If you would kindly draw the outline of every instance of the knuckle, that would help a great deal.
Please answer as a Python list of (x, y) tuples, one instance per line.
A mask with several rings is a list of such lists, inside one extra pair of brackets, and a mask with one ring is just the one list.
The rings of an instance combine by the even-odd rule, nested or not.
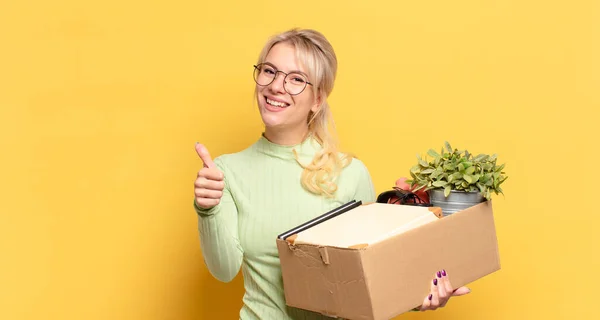
[(199, 175), (200, 177), (204, 177), (204, 178), (208, 176), (210, 173), (211, 172), (209, 168), (204, 168), (199, 171)]
[(200, 186), (203, 185), (206, 180), (205, 176), (199, 175), (195, 181), (195, 184)]
[(222, 171), (218, 169), (215, 168), (213, 172), (214, 177), (217, 179), (222, 180), (224, 177), (224, 175)]
[(211, 189), (215, 190), (216, 191), (223, 191), (224, 189), (223, 183), (218, 181), (213, 181), (211, 184)]

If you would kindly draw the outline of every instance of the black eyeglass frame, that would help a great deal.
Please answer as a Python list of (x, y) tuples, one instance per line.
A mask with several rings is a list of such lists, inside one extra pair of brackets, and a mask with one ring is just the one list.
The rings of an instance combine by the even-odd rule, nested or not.
[[(286, 88), (285, 83), (287, 83), (285, 80), (289, 74), (283, 71), (279, 70), (275, 67), (272, 65), (268, 63), (261, 63), (257, 65), (253, 65), (253, 66), (255, 70), (253, 73), (253, 78), (256, 84), (260, 86), (267, 86), (271, 84), (277, 78), (277, 74), (280, 73), (284, 74), (284, 90), (289, 94), (293, 96), (301, 94), (306, 88), (308, 84), (309, 85), (314, 86), (312, 85), (314, 84), (309, 81), (305, 81), (305, 85), (303, 89), (299, 92), (294, 94), (290, 93)], [(275, 74), (271, 81), (267, 84), (263, 84), (265, 85), (259, 83), (254, 75), (254, 72), (259, 69), (258, 68), (263, 65), (267, 65), (271, 67), (275, 70)]]

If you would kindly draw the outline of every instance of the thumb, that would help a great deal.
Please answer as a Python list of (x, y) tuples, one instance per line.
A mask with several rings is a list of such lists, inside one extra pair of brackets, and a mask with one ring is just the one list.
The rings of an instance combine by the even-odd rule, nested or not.
[(204, 163), (204, 167), (213, 168), (215, 167), (215, 165), (210, 155), (210, 154), (205, 146), (197, 142), (196, 143), (196, 151), (199, 156)]
[(455, 290), (454, 291), (452, 295), (455, 296), (460, 296), (465, 295), (471, 292), (472, 291), (468, 288), (463, 286), (464, 287), (460, 287)]

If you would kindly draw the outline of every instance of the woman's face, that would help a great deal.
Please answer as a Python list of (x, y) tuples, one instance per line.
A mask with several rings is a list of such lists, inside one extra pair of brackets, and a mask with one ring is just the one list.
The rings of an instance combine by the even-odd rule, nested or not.
[[(271, 48), (260, 70), (259, 79), (268, 82), (271, 78), (276, 77), (270, 84), (263, 86), (257, 84), (258, 106), (263, 121), (267, 129), (288, 130), (292, 132), (305, 132), (308, 126), (307, 121), (310, 111), (316, 112), (318, 108), (317, 100), (313, 98), (314, 89), (312, 85), (307, 84), (305, 88), (303, 82), (311, 82), (303, 65), (297, 63), (295, 49), (292, 45), (285, 43), (279, 43)], [(295, 95), (286, 92), (286, 88), (292, 93), (297, 93), (301, 88), (305, 89), (299, 94)], [(285, 79), (288, 84), (284, 84), (285, 74), (294, 73)]]

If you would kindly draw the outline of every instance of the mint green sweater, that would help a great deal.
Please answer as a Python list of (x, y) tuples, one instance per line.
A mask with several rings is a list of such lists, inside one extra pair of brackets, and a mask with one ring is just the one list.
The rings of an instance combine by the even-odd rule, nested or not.
[(336, 197), (331, 199), (309, 193), (300, 184), (302, 169), (291, 152), (295, 148), (302, 163), (309, 164), (319, 146), (314, 140), (308, 139), (296, 146), (282, 146), (272, 143), (262, 135), (254, 144), (241, 152), (222, 155), (213, 160), (224, 174), (225, 188), (220, 204), (207, 210), (194, 206), (197, 213), (201, 247), (205, 262), (212, 275), (222, 282), (230, 282), (242, 268), (245, 291), (240, 316), (241, 320), (259, 319), (263, 320), (308, 319), (331, 319), (319, 314), (286, 306), (276, 242), (277, 235), (351, 200), (375, 202), (375, 192), (368, 170), (360, 160), (354, 159), (337, 180), (338, 186)]

